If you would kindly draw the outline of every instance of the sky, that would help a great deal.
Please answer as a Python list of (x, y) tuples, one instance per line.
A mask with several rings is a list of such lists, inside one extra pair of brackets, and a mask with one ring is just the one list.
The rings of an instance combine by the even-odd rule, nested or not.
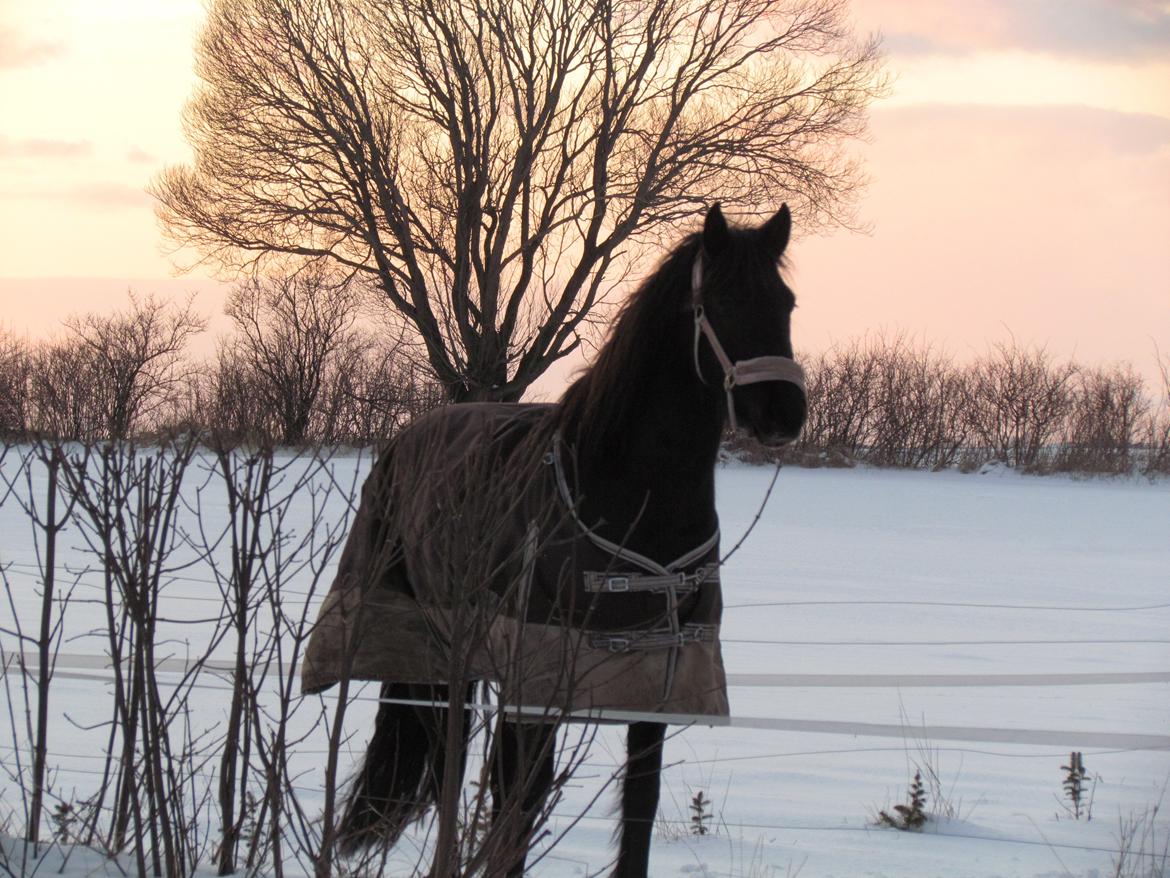
[[(852, 0), (852, 15), (860, 32), (880, 31), (893, 81), (891, 93), (871, 108), (869, 143), (857, 145), (870, 179), (859, 215), (870, 231), (798, 236), (790, 248), (789, 282), (799, 297), (793, 336), (798, 351), (815, 351), (874, 333), (902, 333), (963, 359), (1010, 338), (1089, 364), (1126, 361), (1152, 379), (1158, 350), (1170, 357), (1170, 2), (1142, 0)], [(221, 329), (224, 285), (197, 273), (177, 276), (144, 189), (162, 167), (191, 160), (181, 127), (181, 109), (195, 86), (192, 46), (205, 14), (201, 0), (0, 0), (0, 327), (36, 338), (52, 334), (67, 315), (122, 305), (128, 289), (168, 297), (197, 293), (196, 305)], [(541, 384), (541, 393), (556, 393), (568, 369), (560, 369)]]

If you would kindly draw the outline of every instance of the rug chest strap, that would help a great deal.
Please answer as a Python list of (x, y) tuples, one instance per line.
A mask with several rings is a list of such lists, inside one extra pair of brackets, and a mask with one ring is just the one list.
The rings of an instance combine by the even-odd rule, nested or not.
[(589, 593), (664, 592), (673, 587), (677, 593), (689, 593), (708, 583), (719, 584), (719, 569), (717, 564), (702, 565), (691, 573), (657, 574), (624, 573), (616, 574), (591, 571), (585, 571), (583, 575), (584, 590)]

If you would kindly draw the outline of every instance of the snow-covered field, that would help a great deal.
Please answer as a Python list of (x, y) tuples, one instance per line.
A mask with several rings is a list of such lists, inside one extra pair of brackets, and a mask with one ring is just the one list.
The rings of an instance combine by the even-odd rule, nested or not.
[[(724, 647), (732, 694), (732, 726), (678, 730), (670, 740), (651, 873), (660, 876), (1020, 876), (1109, 876), (1123, 835), (1118, 821), (1150, 814), (1170, 777), (1170, 486), (1139, 481), (1024, 477), (1005, 471), (976, 474), (783, 469), (762, 520), (724, 569)], [(97, 622), (73, 606), (54, 694), (51, 746), (57, 788), (85, 791), (103, 740), (81, 727), (106, 715), (109, 695), (100, 669), (83, 657), (101, 655), (101, 640), (83, 633)], [(610, 862), (614, 812), (603, 798), (533, 871), (554, 876), (597, 874)], [(31, 529), (11, 499), (0, 508), (0, 554), (15, 593), (13, 607), (27, 627), (37, 618)], [(952, 817), (933, 819), (920, 834), (875, 827), (876, 812), (904, 801), (915, 765), (938, 772), (943, 789)], [(733, 464), (720, 469), (718, 487), (725, 551), (750, 524), (772, 471)], [(621, 758), (621, 729), (606, 728), (559, 808), (551, 829), (568, 826)], [(1072, 750), (1082, 751), (1093, 786), (1092, 819), (1073, 820), (1062, 803), (1062, 767)], [(218, 595), (195, 569), (167, 588), (172, 615), (194, 616)], [(689, 834), (690, 798), (700, 789), (713, 805), (712, 833), (701, 838)], [(199, 691), (199, 715), (211, 721), (224, 712), (222, 690)], [(1155, 819), (1153, 845), (1160, 852), (1170, 836), (1169, 793)], [(343, 484), (369, 463), (361, 457), (340, 457), (333, 463)], [(360, 743), (373, 706), (360, 702), (348, 716)], [(85, 564), (79, 536), (67, 533), (65, 565)], [(1125, 874), (1148, 876), (1149, 859), (1132, 861)], [(308, 771), (321, 763), (320, 748), (305, 745)], [(0, 759), (9, 762), (14, 742), (0, 737)], [(13, 804), (11, 784), (0, 777), (0, 795)], [(290, 529), (307, 527), (307, 513), (286, 523)], [(168, 636), (191, 638), (190, 628), (176, 627)]]

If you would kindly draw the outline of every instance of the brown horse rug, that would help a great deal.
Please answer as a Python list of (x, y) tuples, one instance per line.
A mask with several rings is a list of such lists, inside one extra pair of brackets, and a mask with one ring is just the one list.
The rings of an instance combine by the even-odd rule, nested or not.
[(337, 572), (308, 645), (301, 671), (304, 692), (319, 692), (343, 679), (411, 683), (487, 680), (497, 686), (502, 703), (549, 711), (550, 720), (563, 711), (629, 710), (725, 716), (729, 710), (718, 634), (722, 606), (718, 570), (718, 532), (678, 559), (650, 559), (600, 536), (578, 517), (571, 454), (557, 436), (553, 406), (485, 403), (444, 406), (419, 418), (390, 443), (369, 475)]

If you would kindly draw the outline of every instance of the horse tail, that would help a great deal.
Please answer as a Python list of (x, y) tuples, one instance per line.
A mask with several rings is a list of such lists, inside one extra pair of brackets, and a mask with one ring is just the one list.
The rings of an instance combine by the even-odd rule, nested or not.
[[(393, 845), (407, 826), (439, 802), (447, 762), (446, 743), (447, 708), (391, 703), (388, 699), (414, 701), (445, 702), (448, 698), (448, 687), (439, 685), (383, 683), (373, 734), (368, 744), (365, 757), (350, 787), (339, 828), (340, 849), (346, 856), (376, 844)], [(461, 779), (466, 763), (471, 720), (470, 711), (464, 710), (457, 770)], [(466, 702), (472, 700), (474, 683), (468, 686)]]

